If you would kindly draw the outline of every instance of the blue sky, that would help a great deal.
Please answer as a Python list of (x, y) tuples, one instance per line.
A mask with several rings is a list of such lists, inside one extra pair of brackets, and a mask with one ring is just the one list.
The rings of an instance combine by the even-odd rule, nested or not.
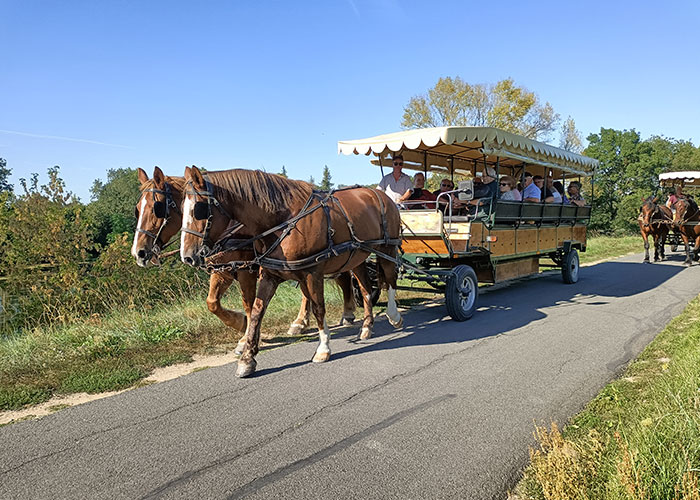
[(379, 174), (366, 157), (339, 157), (336, 142), (400, 130), (402, 110), (412, 96), (426, 92), (442, 76), (458, 76), (470, 83), (493, 83), (509, 76), (550, 103), (562, 117), (572, 116), (584, 137), (603, 128), (637, 129), (644, 138), (654, 134), (700, 142), (700, 2), (509, 2), (360, 0), (275, 2), (209, 1), (68, 1), (0, 0), (3, 40), (0, 50), (0, 153), (13, 171), (12, 182), (38, 171), (44, 181), (47, 168), (58, 164), (69, 189), (88, 202), (91, 183), (111, 168), (160, 166), (168, 173), (181, 176), (185, 165), (195, 164), (212, 170), (239, 167), (279, 172), (284, 164), (291, 177), (320, 180), (323, 165), (329, 165), (334, 183), (377, 182)]

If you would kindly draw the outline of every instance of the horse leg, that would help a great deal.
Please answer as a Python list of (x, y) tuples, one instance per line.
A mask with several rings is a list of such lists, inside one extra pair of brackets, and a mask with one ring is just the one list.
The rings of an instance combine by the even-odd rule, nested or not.
[(686, 258), (683, 264), (692, 265), (692, 261), (690, 257), (689, 246), (689, 237), (684, 233), (686, 232), (682, 232), (681, 237), (684, 243), (685, 247)]
[[(250, 323), (250, 318), (255, 298), (256, 292), (258, 274), (243, 270), (236, 272), (235, 276), (239, 284), (243, 306), (247, 317), (247, 323)], [(239, 340), (237, 345), (234, 350), (234, 354), (240, 356), (243, 351), (245, 343), (245, 334)]]
[(364, 315), (363, 323), (358, 338), (361, 340), (367, 340), (372, 336), (374, 320), (371, 299), (372, 287), (365, 261), (352, 271), (357, 280), (363, 297)]
[(642, 230), (642, 237), (644, 241), (645, 256), (643, 262), (644, 263), (649, 263), (650, 259), (649, 254), (649, 249), (648, 234), (646, 231)]
[(227, 326), (241, 332), (245, 332), (247, 321), (246, 315), (239, 312), (224, 308), (221, 303), (221, 298), (233, 282), (233, 276), (228, 273), (217, 273), (211, 275), (209, 291), (206, 301), (209, 311), (215, 315)]
[(251, 375), (255, 372), (256, 364), (255, 357), (259, 351), (259, 345), (261, 322), (268, 305), (271, 299), (280, 283), (280, 280), (270, 275), (263, 270), (258, 284), (256, 297), (253, 306), (244, 339), (245, 341), (243, 351), (238, 363), (236, 374), (237, 377), (246, 377)]
[(300, 308), (297, 317), (291, 324), (286, 334), (291, 336), (298, 335), (304, 331), (308, 327), (309, 323), (309, 318), (311, 310), (311, 303), (307, 297), (306, 294), (302, 294), (302, 300)]
[[(377, 261), (379, 265), (380, 273), (388, 288), (387, 295), (388, 300), (386, 314), (389, 321), (392, 326), (397, 329), (401, 328), (403, 324), (403, 319), (397, 308), (395, 298), (398, 276), (395, 262), (379, 258)], [(380, 247), (379, 250), (393, 257), (396, 255), (396, 247)]]
[(322, 273), (317, 272), (307, 274), (300, 284), (305, 294), (311, 302), (313, 313), (316, 319), (319, 333), (319, 344), (312, 359), (314, 363), (327, 362), (330, 358), (331, 352), (329, 343), (330, 339), (330, 335), (325, 317), (324, 282), (324, 278)]
[(663, 227), (662, 232), (660, 238), (661, 239), (660, 246), (660, 254), (661, 260), (665, 260), (665, 249), (666, 241), (668, 233), (668, 229)]
[(660, 236), (656, 231), (653, 235), (654, 249), (654, 262), (658, 262), (660, 260), (659, 256), (660, 252), (659, 246), (660, 240)]
[(351, 276), (350, 272), (344, 272), (335, 278), (335, 282), (340, 288), (343, 294), (344, 306), (341, 325), (344, 326), (348, 326), (353, 324), (355, 319), (354, 310), (355, 312), (355, 303), (353, 295)]
[(696, 262), (698, 260), (700, 252), (700, 234), (696, 234), (695, 246), (693, 252), (694, 253), (693, 258)]

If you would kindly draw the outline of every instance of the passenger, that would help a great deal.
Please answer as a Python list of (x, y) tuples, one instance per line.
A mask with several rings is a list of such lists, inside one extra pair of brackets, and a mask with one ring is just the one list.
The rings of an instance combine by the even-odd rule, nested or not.
[(675, 191), (670, 193), (667, 201), (666, 206), (671, 209), (675, 212), (675, 208), (674, 207), (676, 202), (680, 199), (685, 197), (682, 192), (682, 186), (676, 186)]
[(469, 206), (469, 213), (474, 214), (477, 206), (482, 206), (488, 204), (490, 199), (495, 198), (499, 187), (497, 181), (496, 171), (491, 167), (485, 166), (484, 171), (481, 178), (474, 179), (474, 198), (467, 203)]
[(577, 181), (572, 181), (568, 186), (567, 190), (571, 204), (578, 206), (585, 206), (585, 201), (580, 193), (581, 184)]
[(564, 188), (562, 182), (558, 181), (554, 181), (553, 183), (553, 187), (556, 192), (561, 196), (563, 204), (570, 204), (570, 202), (565, 193)]
[[(454, 190), (454, 185), (451, 179), (445, 178), (441, 181), (439, 190), (432, 191), (436, 197), (442, 211), (447, 214), (449, 207), (449, 200), (448, 196), (437, 197), (442, 193)], [(459, 199), (455, 192), (450, 196), (452, 200), (452, 207), (453, 215), (456, 215), (460, 209), (464, 207), (464, 203)]]
[(412, 209), (416, 209), (435, 208), (435, 203), (415, 203), (418, 201), (436, 201), (436, 196), (428, 190), (424, 189), (425, 183), (425, 175), (420, 172), (415, 174), (414, 179), (414, 187), (411, 189), (406, 191), (399, 201), (406, 201), (407, 208)]
[(541, 200), (541, 190), (535, 185), (533, 175), (529, 172), (525, 172), (523, 179), (524, 184), (523, 185), (522, 197), (522, 201), (526, 202), (530, 202), (539, 203)]
[(563, 199), (560, 192), (555, 189), (553, 185), (553, 179), (551, 176), (547, 176), (546, 181), (547, 186), (546, 190), (549, 195), (552, 196), (553, 200), (551, 203), (559, 204), (563, 204)]
[(403, 162), (403, 157), (399, 154), (393, 156), (393, 172), (384, 176), (378, 185), (377, 189), (386, 193), (397, 205), (402, 201), (401, 199), (404, 194), (414, 186), (409, 176), (402, 172)]
[(512, 177), (508, 175), (501, 177), (499, 184), (500, 190), (500, 200), (520, 201), (515, 194), (518, 191), (514, 188), (515, 186), (515, 179)]
[(537, 175), (533, 177), (533, 184), (537, 187), (541, 194), (541, 200), (539, 201), (544, 201), (546, 203), (554, 203), (554, 198), (552, 193), (549, 189), (544, 186), (545, 182), (542, 176)]

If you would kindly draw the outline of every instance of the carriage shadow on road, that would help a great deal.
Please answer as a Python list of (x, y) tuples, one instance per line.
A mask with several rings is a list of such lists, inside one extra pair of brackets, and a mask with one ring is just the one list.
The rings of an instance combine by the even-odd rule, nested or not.
[[(334, 352), (330, 362), (373, 351), (471, 341), (491, 337), (517, 329), (547, 317), (547, 308), (584, 304), (595, 314), (595, 308), (609, 303), (610, 299), (628, 297), (654, 289), (685, 269), (680, 263), (685, 256), (671, 255), (666, 263), (652, 264), (613, 261), (581, 268), (579, 282), (572, 285), (563, 284), (559, 273), (550, 273), (529, 279), (517, 280), (504, 287), (487, 291), (479, 296), (479, 308), (472, 319), (461, 323), (452, 321), (446, 314), (444, 306), (424, 307), (418, 310), (403, 312), (404, 327), (397, 331), (391, 327), (383, 316), (377, 318), (374, 337), (368, 341), (354, 341), (359, 328), (358, 324), (333, 331), (333, 340), (346, 339), (358, 347)], [(261, 376), (311, 363), (305, 360), (259, 371), (256, 375)], [(314, 336), (308, 343), (317, 341)]]

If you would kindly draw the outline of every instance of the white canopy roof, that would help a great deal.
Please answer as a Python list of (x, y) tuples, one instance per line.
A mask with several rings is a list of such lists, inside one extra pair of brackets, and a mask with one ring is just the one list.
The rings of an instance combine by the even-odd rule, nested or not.
[(431, 128), (409, 130), (362, 139), (338, 142), (338, 152), (346, 155), (357, 154), (374, 154), (380, 158), (371, 163), (389, 166), (391, 153), (401, 152), (404, 158), (404, 167), (415, 170), (426, 170), (435, 171), (465, 173), (474, 173), (476, 165), (486, 163), (492, 166), (498, 160), (499, 165), (515, 167), (526, 165), (535, 165), (583, 176), (591, 175), (598, 164), (597, 160), (580, 155), (511, 133), (490, 127), (437, 127)]
[(670, 172), (659, 174), (659, 180), (662, 185), (667, 185), (678, 184), (700, 186), (700, 171), (679, 171), (675, 172)]

